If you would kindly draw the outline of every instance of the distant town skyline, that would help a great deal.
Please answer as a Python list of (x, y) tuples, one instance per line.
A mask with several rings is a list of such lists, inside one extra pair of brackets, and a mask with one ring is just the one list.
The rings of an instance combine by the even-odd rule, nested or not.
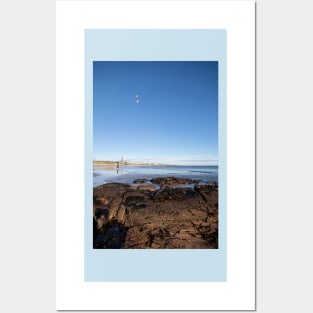
[(161, 163), (181, 165), (218, 165), (218, 62), (210, 61), (196, 62), (185, 62), (181, 61), (161, 62), (131, 61), (127, 62), (95, 61), (93, 65), (93, 160), (120, 161), (122, 157), (126, 162), (141, 163)]

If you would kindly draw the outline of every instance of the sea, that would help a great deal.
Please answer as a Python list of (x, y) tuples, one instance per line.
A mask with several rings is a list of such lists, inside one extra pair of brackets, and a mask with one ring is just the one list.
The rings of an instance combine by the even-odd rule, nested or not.
[(93, 166), (93, 186), (96, 187), (104, 184), (113, 182), (126, 183), (133, 183), (134, 180), (139, 179), (147, 179), (149, 180), (155, 177), (162, 177), (173, 176), (181, 178), (187, 178), (195, 180), (199, 180), (204, 183), (211, 183), (213, 182), (218, 183), (218, 166), (121, 166), (118, 168), (102, 166)]

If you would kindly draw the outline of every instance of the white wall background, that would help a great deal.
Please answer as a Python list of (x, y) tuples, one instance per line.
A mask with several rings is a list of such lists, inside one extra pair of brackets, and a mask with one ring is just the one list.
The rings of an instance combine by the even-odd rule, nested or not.
[[(313, 2), (308, 0), (258, 0), (257, 5), (257, 312), (312, 312), (312, 233), (313, 204), (312, 199), (313, 150), (311, 135), (312, 131), (312, 93), (313, 51), (312, 36), (313, 22), (312, 17)], [(0, 157), (0, 240), (1, 246), (0, 276), (1, 292), (0, 309), (4, 312), (55, 312), (55, 1), (27, 0), (1, 1), (0, 8)]]

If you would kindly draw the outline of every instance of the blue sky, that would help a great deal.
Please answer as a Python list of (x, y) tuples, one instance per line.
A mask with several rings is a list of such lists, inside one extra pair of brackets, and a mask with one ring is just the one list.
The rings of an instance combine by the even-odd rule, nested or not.
[[(163, 62), (142, 62), (132, 61), (128, 62), (94, 61), (93, 66), (93, 160), (120, 160), (123, 156), (126, 161), (133, 162), (160, 162), (181, 165), (216, 165), (218, 158), (218, 62), (183, 62), (177, 61)], [(139, 94), (139, 102), (134, 98)]]

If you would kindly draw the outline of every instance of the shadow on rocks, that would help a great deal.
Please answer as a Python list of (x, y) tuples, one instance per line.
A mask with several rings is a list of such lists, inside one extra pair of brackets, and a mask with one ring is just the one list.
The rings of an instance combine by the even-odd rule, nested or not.
[(125, 244), (126, 229), (123, 225), (116, 221), (114, 221), (107, 223), (103, 228), (103, 232), (94, 232), (94, 249), (117, 249), (124, 248)]

